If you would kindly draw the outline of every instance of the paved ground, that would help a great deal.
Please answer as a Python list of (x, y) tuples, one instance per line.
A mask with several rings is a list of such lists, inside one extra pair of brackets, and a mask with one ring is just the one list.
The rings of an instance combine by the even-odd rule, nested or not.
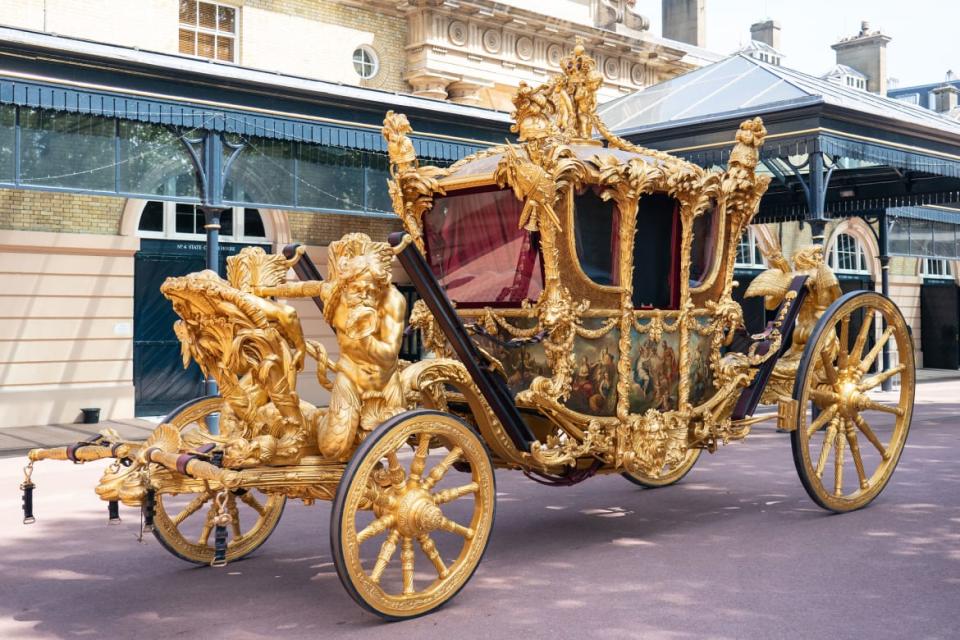
[(332, 565), (328, 545), (328, 507), (291, 504), (272, 539), (254, 557), (221, 569), (191, 568), (166, 553), (155, 541), (137, 544), (137, 514), (126, 509), (122, 526), (107, 527), (105, 508), (92, 493), (101, 465), (41, 464), (35, 474), (38, 523), (30, 527), (19, 526), (20, 459), (0, 459), (0, 637), (5, 638), (321, 638), (577, 638), (956, 638), (960, 595), (960, 449), (957, 442), (960, 381), (920, 384), (914, 425), (902, 462), (886, 492), (867, 510), (839, 516), (827, 515), (808, 500), (794, 471), (788, 436), (760, 427), (745, 443), (731, 445), (702, 461), (679, 486), (651, 491), (640, 490), (617, 477), (598, 478), (569, 489), (542, 488), (516, 473), (498, 473), (500, 497), (493, 539), (477, 574), (454, 601), (432, 616), (404, 623), (383, 624), (357, 607), (341, 588)]

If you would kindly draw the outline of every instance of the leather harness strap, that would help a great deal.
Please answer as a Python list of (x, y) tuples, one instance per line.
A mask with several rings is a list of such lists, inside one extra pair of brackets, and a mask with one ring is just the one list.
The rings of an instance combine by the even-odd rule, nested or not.
[(98, 434), (85, 441), (78, 442), (66, 448), (66, 457), (71, 461), (75, 463), (79, 463), (81, 462), (76, 455), (77, 450), (83, 447), (88, 446), (98, 445), (103, 436)]
[(208, 453), (214, 449), (216, 445), (211, 442), (200, 447), (193, 452), (184, 453), (177, 458), (176, 467), (178, 472), (183, 475), (188, 475), (187, 470), (187, 466), (189, 462), (200, 457)]

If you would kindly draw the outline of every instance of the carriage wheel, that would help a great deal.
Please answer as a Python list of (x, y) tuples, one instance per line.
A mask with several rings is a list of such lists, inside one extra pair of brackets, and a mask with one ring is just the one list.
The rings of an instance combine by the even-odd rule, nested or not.
[[(903, 316), (893, 302), (876, 292), (855, 291), (838, 298), (821, 316), (806, 347), (798, 369), (793, 395), (798, 402), (797, 421), (791, 437), (794, 460), (803, 485), (812, 499), (823, 508), (837, 512), (845, 512), (865, 507), (885, 488), (900, 458), (910, 426), (914, 400), (915, 376), (913, 345)], [(884, 369), (880, 357), (884, 343), (895, 340), (899, 363)], [(900, 391), (879, 393), (882, 382), (900, 375)], [(843, 474), (852, 462), (854, 473)], [(870, 373), (877, 362), (879, 373)]]
[(669, 486), (678, 482), (686, 476), (699, 459), (702, 449), (690, 447), (687, 451), (683, 460), (675, 466), (666, 466), (656, 478), (637, 472), (624, 471), (620, 474), (631, 482), (646, 488), (656, 488)]
[[(466, 584), (481, 560), (493, 525), (496, 493), (493, 467), (484, 444), (470, 427), (454, 416), (433, 410), (417, 410), (396, 416), (379, 426), (363, 440), (346, 468), (333, 504), (330, 529), (332, 550), (337, 572), (345, 588), (362, 607), (387, 619), (406, 619), (427, 613), (446, 603)], [(447, 474), (451, 466), (459, 461), (469, 464), (469, 482), (461, 473)]]
[[(157, 494), (154, 517), (154, 534), (163, 547), (176, 556), (189, 562), (206, 565), (214, 559), (213, 519), (217, 510), (215, 502), (217, 490), (207, 490), (183, 494)], [(226, 558), (228, 562), (238, 560), (250, 554), (262, 545), (274, 530), (283, 512), (286, 497), (275, 494), (264, 494), (255, 489), (233, 491), (227, 495), (226, 507), (232, 518), (227, 528), (229, 534)], [(189, 442), (192, 437), (208, 433), (208, 418), (221, 409), (222, 399), (217, 397), (207, 397), (183, 407), (166, 421), (180, 429), (183, 438)]]

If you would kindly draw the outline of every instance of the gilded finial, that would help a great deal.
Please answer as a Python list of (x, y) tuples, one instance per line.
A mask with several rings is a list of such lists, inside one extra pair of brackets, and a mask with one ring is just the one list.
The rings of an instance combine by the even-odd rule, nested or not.
[(510, 129), (518, 135), (521, 142), (544, 139), (551, 136), (564, 138), (569, 141), (586, 141), (591, 139), (597, 118), (595, 113), (597, 105), (596, 93), (602, 83), (602, 77), (596, 70), (596, 62), (586, 51), (582, 39), (578, 38), (572, 52), (561, 59), (560, 66), (562, 73), (544, 84), (532, 88), (522, 81), (513, 100), (515, 111), (511, 114), (515, 123)]
[(386, 113), (383, 123), (382, 133), (387, 142), (388, 148), (388, 154), (392, 165), (400, 172), (415, 166), (416, 162), (416, 153), (412, 142), (407, 135), (412, 133), (412, 128), (405, 114), (398, 114), (391, 110)]

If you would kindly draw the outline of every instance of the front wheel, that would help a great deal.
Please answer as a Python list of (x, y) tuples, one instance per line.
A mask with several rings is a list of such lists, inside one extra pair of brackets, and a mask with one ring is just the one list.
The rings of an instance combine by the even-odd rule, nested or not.
[[(213, 535), (217, 492), (208, 487), (195, 493), (174, 494), (170, 493), (157, 493), (154, 514), (154, 535), (164, 548), (177, 557), (195, 564), (209, 565), (216, 556)], [(226, 558), (228, 562), (236, 561), (252, 553), (264, 543), (276, 527), (284, 510), (286, 497), (278, 494), (265, 494), (255, 489), (231, 491), (227, 496), (225, 506), (231, 517)], [(180, 407), (164, 420), (178, 428), (184, 440), (202, 442), (209, 436), (209, 424), (213, 415), (220, 411), (223, 399), (211, 396), (197, 399)]]
[[(842, 296), (825, 311), (816, 325), (799, 364), (793, 395), (797, 403), (797, 418), (791, 437), (794, 460), (803, 485), (810, 497), (821, 507), (836, 512), (846, 512), (864, 507), (882, 492), (897, 465), (909, 431), (914, 401), (915, 370), (912, 340), (902, 315), (894, 303), (876, 292), (855, 291)], [(895, 342), (898, 363), (878, 366), (878, 372), (872, 373), (884, 347), (891, 339)], [(899, 391), (881, 392), (882, 382), (900, 376)], [(848, 473), (852, 461), (854, 473)]]
[[(345, 470), (332, 506), (330, 530), (333, 559), (342, 584), (357, 603), (366, 609), (388, 619), (407, 619), (431, 612), (455, 596), (473, 574), (485, 550), (493, 524), (496, 492), (492, 462), (481, 440), (471, 428), (453, 415), (431, 410), (418, 410), (401, 414), (383, 423), (363, 440)], [(447, 474), (452, 465), (469, 467), (469, 481), (461, 473)], [(420, 570), (415, 571), (419, 556)], [(399, 566), (395, 559), (399, 549)]]

